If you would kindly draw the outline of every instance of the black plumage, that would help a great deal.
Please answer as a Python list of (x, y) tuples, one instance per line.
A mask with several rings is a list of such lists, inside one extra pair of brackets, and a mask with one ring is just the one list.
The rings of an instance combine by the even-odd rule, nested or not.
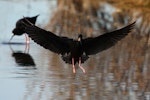
[(31, 67), (35, 66), (35, 64), (33, 59), (30, 54), (26, 53), (23, 53), (19, 51), (15, 52), (13, 52), (12, 55), (12, 57), (14, 57), (17, 64), (21, 66), (33, 66)]
[(89, 58), (89, 55), (93, 55), (98, 53), (111, 47), (117, 43), (117, 42), (123, 38), (129, 33), (130, 33), (133, 28), (133, 27), (135, 24), (135, 22), (132, 23), (128, 25), (127, 26), (117, 30), (95, 37), (91, 37), (83, 39), (81, 34), (79, 35), (78, 40), (71, 39), (67, 37), (61, 37), (56, 35), (49, 31), (47, 31), (36, 26), (28, 21), (28, 23), (27, 25), (25, 21), (23, 24), (25, 28), (25, 31), (33, 41), (47, 49), (48, 49), (51, 51), (61, 55), (63, 60), (67, 63), (72, 64), (73, 66), (73, 71), (75, 74), (75, 64), (78, 63), (83, 72), (85, 72), (84, 68), (80, 65)]
[(20, 19), (16, 22), (16, 26), (13, 30), (13, 32), (12, 30), (13, 35), (10, 40), (16, 35), (21, 35), (25, 33), (24, 28), (22, 22), (26, 22), (24, 23), (28, 24), (27, 21), (27, 20), (31, 22), (33, 24), (35, 24), (38, 16), (40, 15), (35, 15), (37, 16), (29, 17), (25, 17), (21, 19)]

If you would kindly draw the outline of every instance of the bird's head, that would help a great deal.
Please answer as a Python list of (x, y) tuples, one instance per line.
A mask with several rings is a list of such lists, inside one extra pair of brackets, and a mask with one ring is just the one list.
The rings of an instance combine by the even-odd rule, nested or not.
[(78, 41), (81, 41), (82, 40), (82, 36), (83, 35), (79, 34), (78, 39)]

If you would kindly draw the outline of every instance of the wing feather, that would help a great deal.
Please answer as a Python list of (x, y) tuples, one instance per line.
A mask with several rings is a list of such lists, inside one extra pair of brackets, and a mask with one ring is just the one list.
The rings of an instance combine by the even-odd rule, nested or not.
[(23, 22), (23, 23), (25, 27), (25, 31), (28, 35), (33, 41), (47, 49), (51, 50), (53, 52), (60, 54), (64, 54), (70, 52), (69, 44), (72, 42), (73, 42), (73, 40), (66, 37), (60, 37), (56, 35), (49, 31), (47, 31), (36, 26), (32, 24), (27, 24)]
[(128, 33), (130, 33), (133, 28), (133, 27), (135, 24), (135, 22), (134, 22), (130, 24), (129, 25), (118, 30), (117, 30), (107, 33), (104, 34), (94, 38), (87, 38), (83, 40), (83, 47), (86, 54), (89, 55), (95, 54), (102, 51), (107, 49), (113, 46), (120, 40), (125, 37)]

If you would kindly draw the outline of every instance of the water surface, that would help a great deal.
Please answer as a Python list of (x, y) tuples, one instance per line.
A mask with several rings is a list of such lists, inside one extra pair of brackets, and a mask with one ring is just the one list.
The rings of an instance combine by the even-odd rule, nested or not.
[[(42, 0), (44, 1), (36, 0), (24, 0), (20, 1), (18, 0), (10, 1), (0, 1), (0, 6), (2, 9), (0, 11), (1, 18), (0, 23), (2, 23), (0, 29), (1, 34), (0, 39), (1, 44), (0, 45), (0, 96), (0, 100), (145, 100), (143, 99), (150, 100), (149, 72), (150, 66), (149, 67), (150, 61), (149, 46), (147, 40), (144, 36), (134, 35), (130, 35), (125, 39), (120, 42), (115, 46), (101, 53), (91, 57), (87, 62), (83, 64), (87, 72), (86, 74), (83, 74), (81, 70), (77, 68), (77, 73), (73, 75), (71, 65), (66, 64), (61, 60), (60, 56), (49, 51), (43, 48), (31, 41), (29, 52), (27, 50), (24, 43), (24, 36), (14, 37), (13, 42), (18, 43), (9, 45), (7, 43), (11, 36), (11, 32), (14, 27), (17, 20), (23, 16), (33, 16), (40, 13), (37, 24), (38, 26), (43, 27), (46, 25), (49, 19), (56, 7), (56, 0)], [(111, 5), (107, 4), (101, 7), (99, 11), (99, 19), (103, 18), (107, 21), (99, 20), (99, 25), (104, 29), (110, 30), (115, 27), (111, 24), (116, 20), (110, 16), (115, 12), (116, 8)], [(119, 27), (122, 25), (127, 24), (127, 20), (129, 16), (126, 15), (124, 18), (124, 22)], [(93, 26), (95, 29), (99, 28), (95, 23)], [(139, 43), (136, 42), (139, 41)]]

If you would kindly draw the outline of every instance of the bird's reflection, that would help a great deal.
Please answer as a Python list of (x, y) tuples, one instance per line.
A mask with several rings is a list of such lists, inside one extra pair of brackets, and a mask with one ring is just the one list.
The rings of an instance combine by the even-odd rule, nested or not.
[(26, 52), (26, 48), (24, 52), (20, 50), (15, 50), (17, 51), (13, 50), (13, 49), (11, 45), (9, 45), (12, 52), (12, 57), (14, 57), (16, 63), (20, 66), (26, 66), (35, 67), (36, 65), (33, 58), (32, 57), (28, 52), (30, 51), (27, 50)]
[(16, 58), (15, 59), (15, 62), (20, 66), (35, 66), (34, 60), (33, 59), (30, 55), (29, 53), (24, 53), (20, 51), (17, 51), (12, 53), (12, 57)]

